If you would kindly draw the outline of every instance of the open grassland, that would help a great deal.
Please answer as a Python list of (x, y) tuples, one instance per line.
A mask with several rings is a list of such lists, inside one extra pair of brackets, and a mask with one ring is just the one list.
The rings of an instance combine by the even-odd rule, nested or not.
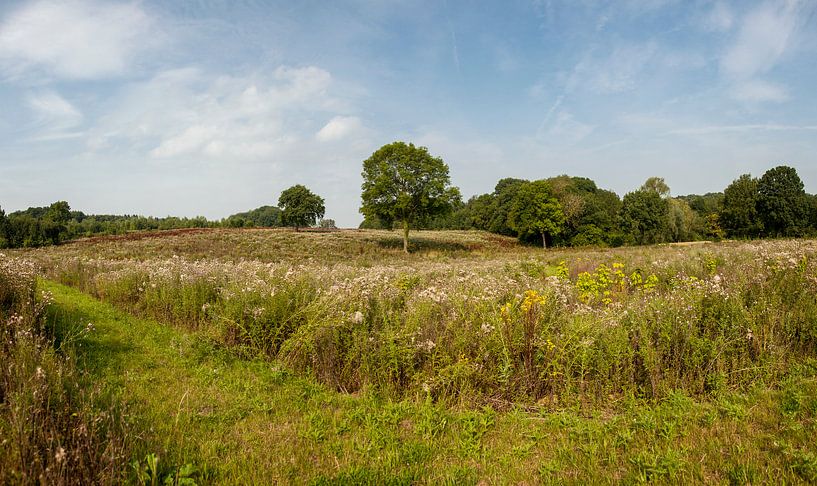
[(419, 232), (413, 239), (415, 253), (402, 255), (399, 234), (375, 231), (295, 232), (283, 230), (213, 230), (85, 241), (14, 254), (36, 262), (56, 303), (50, 306), (50, 328), (71, 330), (93, 321), (97, 330), (82, 336), (81, 369), (131, 409), (130, 427), (142, 440), (129, 451), (137, 461), (130, 478), (191, 476), (202, 482), (244, 482), (255, 475), (277, 482), (464, 483), (694, 481), (733, 483), (817, 481), (817, 449), (813, 442), (817, 403), (817, 241), (789, 240), (592, 250), (548, 250), (520, 247), (512, 240), (477, 232)]

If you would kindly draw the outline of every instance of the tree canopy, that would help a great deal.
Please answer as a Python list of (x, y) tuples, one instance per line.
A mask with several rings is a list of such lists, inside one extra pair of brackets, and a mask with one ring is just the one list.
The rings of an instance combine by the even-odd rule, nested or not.
[(625, 195), (622, 202), (622, 224), (631, 243), (640, 244), (650, 244), (663, 242), (668, 229), (669, 213), (669, 202), (661, 196), (658, 191), (641, 189)]
[(520, 239), (525, 239), (534, 236), (541, 238), (542, 246), (547, 248), (547, 239), (560, 233), (565, 223), (565, 217), (562, 206), (553, 194), (550, 184), (544, 179), (523, 184), (518, 190), (509, 214), (509, 222), (511, 226), (517, 233)]
[(809, 205), (803, 183), (794, 168), (786, 166), (778, 166), (767, 171), (760, 179), (757, 184), (757, 208), (764, 227), (765, 234), (772, 236), (793, 236), (802, 234), (807, 221)]
[(398, 141), (383, 146), (363, 162), (362, 204), (360, 211), (367, 219), (379, 221), (386, 227), (392, 227), (395, 221), (401, 223), (403, 230), (403, 243), (404, 251), (408, 252), (408, 238), (410, 228), (426, 223), (431, 217), (451, 211), (453, 203), (460, 200), (459, 189), (451, 186), (448, 167), (441, 158), (432, 156), (425, 147), (418, 147)]
[(642, 185), (640, 189), (641, 191), (654, 192), (660, 196), (665, 198), (670, 196), (670, 189), (663, 178), (659, 177), (649, 177)]
[(320, 218), (323, 218), (325, 212), (324, 199), (313, 193), (303, 185), (297, 184), (283, 191), (279, 197), (278, 204), (281, 210), (281, 220), (284, 225), (293, 227), (297, 230), (302, 227), (314, 226)]
[(757, 210), (758, 190), (758, 180), (753, 178), (748, 174), (743, 174), (724, 189), (720, 220), (729, 237), (755, 237), (761, 232), (762, 224)]

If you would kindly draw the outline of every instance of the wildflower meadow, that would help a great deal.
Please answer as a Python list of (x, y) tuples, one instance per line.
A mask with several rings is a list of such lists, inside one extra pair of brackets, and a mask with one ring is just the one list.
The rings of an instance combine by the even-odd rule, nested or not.
[[(155, 324), (158, 333), (173, 333), (165, 353), (176, 354), (196, 365), (214, 360), (234, 372), (244, 366), (266, 369), (235, 392), (215, 386), (218, 374), (161, 392), (176, 403), (164, 418), (148, 394), (136, 400), (124, 383), (108, 395), (105, 428), (93, 430), (104, 460), (126, 464), (118, 479), (241, 483), (243, 466), (259, 460), (246, 443), (267, 427), (279, 428), (290, 447), (305, 447), (307, 458), (289, 452), (291, 463), (265, 462), (260, 466), (270, 480), (354, 483), (545, 482), (686, 481), (744, 483), (817, 480), (817, 459), (811, 438), (817, 414), (817, 241), (773, 240), (605, 249), (543, 249), (521, 246), (513, 240), (479, 232), (419, 232), (414, 253), (402, 253), (397, 235), (375, 230), (307, 234), (284, 230), (212, 230), (153, 238), (103, 239), (14, 253), (3, 271), (29, 282), (22, 287), (6, 279), (8, 289), (26, 288), (25, 299), (6, 289), (3, 308), (29, 306), (28, 325), (19, 325), (20, 311), (2, 314), (7, 330), (40, 329), (53, 345), (62, 338), (49, 329), (47, 315), (89, 317), (71, 308), (70, 286), (94, 301)], [(210, 411), (231, 409), (231, 399), (261, 401), (270, 385), (298, 395), (281, 411), (259, 403), (231, 418)], [(62, 439), (39, 445), (50, 471), (60, 471)], [(180, 426), (157, 426), (156, 421), (182, 420), (205, 432), (179, 440)], [(125, 440), (143, 427), (153, 445), (132, 447)], [(34, 268), (45, 287), (61, 295), (56, 304), (35, 290)], [(58, 345), (49, 362), (71, 367), (70, 353)], [(216, 430), (229, 434), (229, 446), (216, 447), (205, 439)], [(71, 341), (76, 347), (96, 331), (77, 328)], [(119, 429), (111, 410), (129, 409)], [(188, 396), (199, 394), (197, 408), (187, 408)], [(252, 452), (239, 458), (237, 440)], [(39, 370), (33, 363), (30, 382), (37, 383)], [(109, 480), (108, 471), (86, 470)], [(101, 407), (81, 401), (72, 407)]]

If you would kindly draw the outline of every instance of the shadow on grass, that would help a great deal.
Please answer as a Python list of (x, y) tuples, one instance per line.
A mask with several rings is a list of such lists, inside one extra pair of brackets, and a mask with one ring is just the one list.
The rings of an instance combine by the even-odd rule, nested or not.
[[(481, 249), (484, 245), (479, 243), (465, 243), (420, 237), (409, 237), (409, 250), (413, 253), (434, 251), (456, 253), (468, 252)], [(373, 240), (380, 248), (392, 250), (403, 250), (403, 238), (400, 236), (378, 238)]]
[(135, 350), (135, 346), (123, 336), (107, 332), (98, 332), (94, 327), (88, 328), (89, 323), (100, 322), (101, 316), (97, 314), (92, 314), (80, 308), (57, 303), (48, 307), (46, 318), (46, 326), (53, 336), (56, 348), (60, 349), (66, 341), (70, 341), (70, 347), (74, 356), (80, 363), (80, 367), (91, 375), (99, 376), (105, 373), (109, 373), (111, 369), (121, 369), (127, 358)]

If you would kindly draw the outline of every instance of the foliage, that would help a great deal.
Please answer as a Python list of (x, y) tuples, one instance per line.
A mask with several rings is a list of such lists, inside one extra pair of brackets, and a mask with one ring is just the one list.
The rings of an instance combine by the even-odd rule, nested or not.
[(279, 197), (278, 204), (281, 209), (281, 220), (284, 225), (295, 227), (296, 230), (301, 227), (314, 226), (319, 219), (323, 217), (325, 212), (324, 199), (313, 193), (303, 185), (297, 184), (283, 191)]
[(669, 216), (667, 228), (669, 241), (678, 242), (691, 241), (700, 239), (707, 231), (704, 220), (695, 212), (685, 200), (677, 198), (668, 199), (669, 205), (668, 216)]
[(486, 220), (487, 226), (480, 229), (485, 229), (491, 232), (501, 234), (508, 236), (517, 236), (510, 223), (510, 214), (515, 203), (517, 194), (522, 187), (530, 181), (512, 178), (504, 178), (497, 182), (493, 195), (493, 203), (488, 210), (489, 214)]
[[(5, 218), (0, 218), (0, 248), (7, 247), (15, 248), (24, 247), (33, 247), (57, 244), (78, 238), (99, 235), (118, 235), (134, 231), (151, 230), (165, 230), (189, 228), (200, 228), (218, 226), (219, 223), (207, 221), (204, 217), (188, 218), (169, 217), (159, 218), (125, 215), (87, 215), (79, 211), (69, 211), (69, 205), (63, 201), (55, 203), (48, 207), (35, 207), (11, 213)], [(234, 219), (222, 223), (229, 227), (244, 226), (244, 221), (239, 226)]]
[(230, 216), (223, 221), (222, 225), (228, 227), (242, 227), (246, 226), (253, 227), (277, 227), (282, 226), (281, 210), (274, 206), (261, 206), (261, 207), (245, 212), (235, 214)]
[(679, 196), (678, 199), (682, 199), (687, 202), (692, 209), (702, 218), (706, 218), (710, 215), (715, 214), (719, 214), (723, 205), (724, 193), (720, 192), (714, 193), (707, 193), (703, 195), (697, 195), (693, 194), (684, 196)]
[(448, 167), (441, 158), (430, 155), (427, 148), (401, 142), (393, 142), (380, 148), (363, 162), (362, 206), (359, 211), (367, 218), (380, 220), (387, 228), (396, 221), (402, 223), (404, 251), (408, 253), (408, 236), (410, 228), (426, 222), (433, 216), (450, 211), (454, 202), (461, 200), (458, 189), (450, 186)]
[(323, 229), (337, 229), (337, 227), (334, 219), (321, 219), (319, 222), (318, 226)]
[(773, 236), (790, 236), (803, 234), (808, 212), (808, 203), (803, 183), (794, 168), (783, 166), (778, 166), (767, 171), (760, 179), (757, 184), (757, 204), (758, 212), (763, 223), (763, 230), (765, 234)]
[(662, 198), (658, 192), (643, 190), (639, 190), (625, 195), (622, 201), (622, 223), (624, 231), (634, 244), (651, 244), (665, 241), (669, 219), (669, 203), (667, 199)]
[(735, 180), (724, 190), (723, 205), (720, 215), (720, 219), (727, 234), (731, 237), (745, 238), (758, 236), (762, 230), (763, 226), (758, 211), (758, 181), (748, 174), (744, 174)]
[(663, 178), (659, 177), (650, 177), (643, 183), (639, 190), (641, 191), (650, 192), (657, 194), (661, 197), (666, 198), (670, 197), (670, 189)]
[(541, 180), (527, 183), (520, 187), (517, 193), (512, 207), (508, 217), (510, 224), (521, 240), (533, 236), (539, 238), (543, 247), (547, 248), (547, 238), (557, 235), (561, 232), (565, 219), (561, 204), (553, 195), (549, 181)]
[(555, 195), (561, 204), (565, 217), (565, 227), (556, 240), (558, 244), (568, 246), (620, 246), (620, 231), (618, 223), (618, 217), (621, 205), (619, 197), (613, 192), (599, 189), (591, 179), (563, 175), (548, 179)]

